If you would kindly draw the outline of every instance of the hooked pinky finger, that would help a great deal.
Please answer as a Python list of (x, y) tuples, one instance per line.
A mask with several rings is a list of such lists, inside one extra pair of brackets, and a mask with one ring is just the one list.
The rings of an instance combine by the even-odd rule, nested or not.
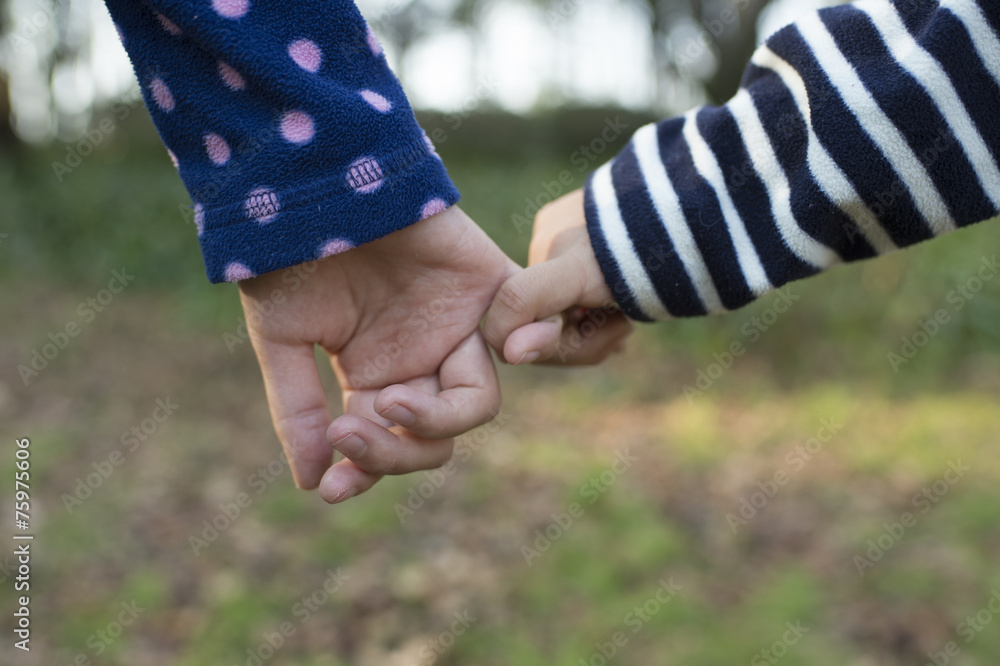
[(439, 371), (441, 391), (435, 395), (404, 385), (394, 385), (382, 390), (376, 398), (374, 408), (377, 413), (399, 424), (420, 437), (428, 439), (443, 439), (458, 436), (492, 419), (499, 411), (501, 400), (499, 382), (492, 357), (481, 334), (478, 330), (462, 342), (443, 363)]

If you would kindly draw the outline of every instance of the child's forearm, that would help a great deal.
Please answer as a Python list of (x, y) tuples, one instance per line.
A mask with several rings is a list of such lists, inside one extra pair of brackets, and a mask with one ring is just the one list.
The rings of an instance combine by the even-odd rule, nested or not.
[(105, 0), (132, 61), (150, 113), (193, 199), (193, 213), (211, 281), (234, 281), (333, 254), (389, 234), (457, 202), (459, 196), (416, 121), (402, 89), (386, 63), (379, 44), (350, 0), (301, 0), (278, 3), (241, 0)]
[(842, 261), (854, 261), (892, 251), (995, 216), (1000, 210), (1000, 123), (995, 112), (1000, 104), (1000, 4), (965, 0), (945, 0), (941, 3), (865, 1), (812, 13), (773, 36), (754, 56), (737, 97), (722, 108), (700, 108), (681, 118), (642, 128), (622, 153), (592, 176), (586, 189), (586, 217), (595, 252), (614, 297), (630, 316), (644, 321), (733, 310), (790, 281), (811, 275)]

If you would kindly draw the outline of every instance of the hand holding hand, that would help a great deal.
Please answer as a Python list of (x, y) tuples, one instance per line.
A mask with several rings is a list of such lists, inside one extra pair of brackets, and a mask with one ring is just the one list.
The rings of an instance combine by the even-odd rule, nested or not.
[[(359, 248), (318, 261), (313, 273), (289, 288), (288, 272), (275, 272), (240, 282), (241, 301), (248, 316), (248, 331), (262, 370), (272, 419), (298, 485), (306, 490), (319, 486), (322, 498), (337, 503), (367, 490), (384, 474), (401, 474), (441, 466), (451, 458), (454, 437), (488, 421), (499, 411), (500, 395), (495, 368), (478, 327), (500, 284), (519, 269), (458, 207), (453, 208)], [(314, 344), (326, 350), (341, 385), (345, 414), (332, 423), (315, 361)], [(334, 448), (346, 457), (331, 466)]]
[(508, 362), (516, 365), (539, 362), (579, 365), (600, 363), (610, 354), (621, 349), (633, 328), (631, 322), (616, 308), (591, 245), (585, 219), (583, 190), (577, 190), (545, 206), (536, 215), (529, 253), (529, 268), (514, 275), (503, 284), (488, 312), (483, 328), (486, 339)]

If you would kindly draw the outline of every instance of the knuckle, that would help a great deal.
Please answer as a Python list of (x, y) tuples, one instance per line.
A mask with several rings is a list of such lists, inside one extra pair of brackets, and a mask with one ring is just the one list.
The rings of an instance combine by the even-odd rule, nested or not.
[(496, 297), (497, 302), (501, 307), (510, 312), (519, 314), (525, 312), (528, 308), (530, 303), (527, 292), (523, 286), (513, 280), (511, 280), (502, 285)]
[(293, 451), (297, 451), (302, 448), (311, 444), (311, 440), (317, 432), (323, 433), (328, 421), (328, 414), (325, 407), (307, 407), (286, 416), (275, 419), (275, 430), (279, 437), (280, 441)]

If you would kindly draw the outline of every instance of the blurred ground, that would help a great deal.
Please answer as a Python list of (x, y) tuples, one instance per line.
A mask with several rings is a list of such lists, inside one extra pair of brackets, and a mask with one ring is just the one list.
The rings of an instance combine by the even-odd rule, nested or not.
[[(59, 183), (50, 163), (67, 159), (65, 149), (0, 156), (0, 276), (0, 410), (4, 441), (0, 473), (13, 477), (13, 438), (31, 437), (34, 524), (33, 651), (27, 656), (11, 648), (13, 597), (7, 548), (0, 552), (5, 635), (0, 662), (23, 664), (207, 665), (222, 664), (382, 665), (781, 664), (793, 665), (996, 664), (1000, 639), (989, 603), (1000, 596), (1000, 440), (998, 433), (1000, 282), (968, 283), (1000, 244), (1000, 224), (987, 224), (883, 260), (840, 269), (791, 287), (792, 307), (778, 316), (772, 297), (725, 317), (643, 327), (626, 354), (596, 370), (503, 369), (506, 404), (499, 421), (462, 439), (450, 472), (385, 480), (365, 496), (334, 508), (293, 487), (270, 423), (250, 345), (232, 343), (240, 315), (234, 286), (210, 286), (203, 277), (194, 229), (179, 210), (188, 199), (143, 116), (135, 114)], [(423, 125), (444, 128), (449, 138), (438, 147), (465, 197), (464, 208), (516, 258), (523, 261), (529, 233), (511, 221), (567, 169), (580, 184), (577, 155), (614, 112), (579, 113), (562, 122), (428, 116)], [(70, 321), (81, 331), (26, 387), (16, 370)], [(123, 268), (136, 279), (99, 310), (86, 304)], [(888, 353), (903, 354), (903, 336), (915, 343), (913, 358), (892, 367)], [(948, 323), (921, 338), (921, 325), (943, 309)], [(730, 363), (724, 352), (736, 341), (747, 351)], [(505, 141), (527, 131), (531, 142)]]

